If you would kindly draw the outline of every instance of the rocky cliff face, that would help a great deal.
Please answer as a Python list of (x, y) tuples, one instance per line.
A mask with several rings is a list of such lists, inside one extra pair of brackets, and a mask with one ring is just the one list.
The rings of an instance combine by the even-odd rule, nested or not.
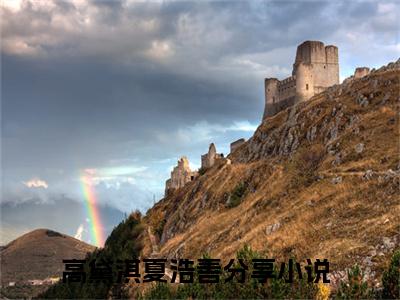
[[(395, 248), (399, 248), (398, 217), (400, 211), (398, 189), (400, 173), (399, 155), (399, 91), (400, 61), (373, 71), (367, 76), (334, 86), (306, 102), (300, 103), (264, 120), (255, 133), (253, 137), (239, 147), (225, 160), (221, 160), (204, 174), (159, 202), (149, 211), (145, 219), (148, 227), (159, 235), (159, 256), (197, 258), (203, 253), (226, 260), (234, 257), (235, 252), (245, 244), (272, 257), (283, 260), (295, 255), (299, 260), (325, 258), (331, 262), (332, 282), (344, 276), (345, 270), (357, 262), (363, 266), (368, 278), (375, 282)], [(152, 252), (149, 239), (143, 254), (148, 255)]]

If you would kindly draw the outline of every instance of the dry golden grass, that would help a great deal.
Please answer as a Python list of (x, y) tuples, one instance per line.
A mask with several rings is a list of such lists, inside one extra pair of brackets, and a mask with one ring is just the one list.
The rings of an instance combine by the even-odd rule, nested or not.
[[(245, 244), (250, 244), (253, 249), (283, 261), (293, 255), (302, 261), (308, 258), (327, 258), (331, 263), (332, 271), (345, 269), (362, 260), (371, 250), (382, 243), (382, 237), (392, 238), (399, 233), (400, 200), (398, 191), (399, 173), (394, 178), (384, 179), (388, 169), (399, 170), (399, 117), (398, 112), (399, 70), (373, 74), (369, 80), (358, 80), (353, 83), (351, 89), (366, 95), (376, 94), (366, 107), (361, 107), (349, 93), (344, 93), (336, 101), (328, 100), (326, 93), (319, 94), (311, 100), (298, 106), (300, 127), (299, 148), (289, 156), (273, 155), (241, 163), (243, 157), (249, 157), (251, 150), (245, 145), (229, 157), (234, 161), (231, 165), (221, 164), (214, 167), (205, 174), (156, 204), (148, 213), (145, 220), (153, 228), (162, 217), (167, 220), (164, 230), (165, 242), (160, 248), (160, 255), (196, 259), (206, 252), (227, 262)], [(321, 126), (326, 119), (331, 119), (332, 109), (341, 103), (344, 116), (355, 116), (360, 119), (354, 126), (348, 127), (342, 119), (339, 124), (339, 132), (336, 139), (324, 142), (322, 136), (311, 142), (306, 140), (306, 131), (313, 125)], [(268, 136), (288, 120), (289, 109), (267, 120), (259, 127), (253, 139), (263, 143), (261, 136)], [(325, 149), (328, 143), (338, 146), (342, 162), (334, 166), (335, 155), (325, 153), (317, 160), (314, 172), (306, 172), (310, 166), (306, 154), (314, 147)], [(240, 205), (228, 209), (225, 203), (236, 186), (244, 181), (248, 186)], [(384, 264), (390, 259), (389, 251), (373, 258), (373, 269), (380, 273)], [(281, 225), (276, 231), (266, 234), (267, 227), (277, 223)], [(381, 82), (375, 90), (371, 88), (371, 80), (378, 78)], [(367, 181), (363, 176), (368, 169), (376, 174)], [(387, 91), (392, 93), (385, 105), (380, 104)], [(356, 153), (355, 148), (358, 143), (365, 144), (362, 153)], [(331, 180), (337, 176), (342, 176), (342, 183), (333, 184)], [(316, 177), (301, 178), (315, 173)], [(388, 80), (392, 80), (389, 86), (383, 84)], [(302, 164), (302, 159), (306, 159), (306, 164)], [(356, 126), (360, 132), (355, 133)]]

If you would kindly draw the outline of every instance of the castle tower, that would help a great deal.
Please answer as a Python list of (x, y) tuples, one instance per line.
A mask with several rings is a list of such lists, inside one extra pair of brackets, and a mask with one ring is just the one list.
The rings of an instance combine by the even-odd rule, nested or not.
[[(292, 75), (296, 75), (297, 80), (299, 80), (297, 70), (300, 65), (303, 64), (309, 67), (310, 74), (306, 74), (303, 69), (300, 73), (312, 77), (313, 82), (313, 93), (307, 93), (312, 96), (325, 90), (326, 88), (335, 84), (339, 84), (338, 48), (332, 45), (324, 46), (324, 43), (317, 41), (306, 41), (297, 47), (296, 58), (293, 67)], [(306, 86), (301, 86), (299, 90), (305, 90)], [(300, 80), (304, 82), (304, 79), (300, 78)]]
[(278, 99), (279, 96), (278, 91), (278, 84), (279, 80), (275, 78), (266, 78), (264, 83), (265, 91), (265, 106), (264, 110), (263, 119), (264, 119), (269, 116), (271, 116), (275, 114), (275, 103)]
[(212, 167), (218, 159), (219, 159), (223, 158), (223, 154), (217, 153), (214, 143), (211, 143), (209, 147), (209, 149), (207, 153), (203, 155), (201, 155), (201, 167), (202, 169), (206, 169)]
[(313, 67), (312, 65), (303, 63), (301, 61), (296, 67), (296, 102), (300, 101), (304, 101), (310, 98), (314, 95), (314, 86)]
[(306, 101), (316, 94), (321, 92), (332, 85), (339, 84), (339, 72), (338, 47), (331, 45), (325, 46), (321, 41), (305, 41), (297, 47), (296, 55), (291, 76), (281, 81), (275, 78), (265, 78), (265, 106), (263, 119), (273, 115), (299, 101)]

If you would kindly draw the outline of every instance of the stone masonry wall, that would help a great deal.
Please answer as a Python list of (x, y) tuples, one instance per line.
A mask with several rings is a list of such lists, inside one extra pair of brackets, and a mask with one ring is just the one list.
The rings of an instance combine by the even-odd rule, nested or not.
[(263, 119), (273, 115), (293, 104), (300, 101), (305, 101), (314, 95), (323, 91), (327, 88), (331, 86), (339, 83), (339, 72), (338, 47), (331, 45), (325, 46), (321, 41), (305, 41), (297, 48), (295, 61), (293, 65), (292, 76), (280, 81), (275, 78), (269, 78), (265, 79), (265, 106)]

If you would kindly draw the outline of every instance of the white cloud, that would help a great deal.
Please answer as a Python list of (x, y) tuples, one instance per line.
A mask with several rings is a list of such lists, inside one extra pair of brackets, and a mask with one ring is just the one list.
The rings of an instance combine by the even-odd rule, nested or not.
[(396, 5), (393, 3), (378, 3), (378, 12), (383, 14), (387, 13), (391, 13), (395, 11), (396, 11)]
[(150, 191), (148, 184), (134, 184), (127, 182), (122, 182), (118, 181), (112, 182), (102, 182), (95, 186), (96, 195), (100, 203), (106, 204), (110, 204), (120, 210), (125, 212), (129, 212), (135, 209), (140, 209), (143, 211), (149, 207), (153, 195), (153, 191)]
[(29, 181), (23, 182), (24, 185), (30, 188), (42, 188), (47, 189), (48, 187), (48, 186), (47, 182), (38, 178), (35, 178), (31, 179)]
[(0, 5), (7, 9), (11, 10), (12, 12), (16, 12), (20, 10), (22, 5), (23, 0), (2, 0)]
[(231, 126), (227, 128), (227, 130), (238, 131), (242, 131), (253, 132), (257, 129), (258, 125), (259, 124), (252, 124), (248, 121), (240, 121), (236, 122), (233, 122), (235, 123)]
[(155, 135), (160, 143), (170, 143), (171, 140), (173, 140), (180, 144), (193, 143), (193, 138), (195, 137), (197, 143), (205, 141), (211, 141), (215, 139), (216, 135), (224, 134), (230, 131), (236, 131), (251, 132), (255, 131), (259, 124), (253, 124), (246, 120), (242, 121), (235, 121), (229, 125), (224, 125), (212, 123), (205, 121), (198, 122), (193, 125), (178, 129), (174, 132), (170, 133), (161, 132), (157, 132)]
[(162, 61), (173, 55), (174, 53), (171, 42), (165, 41), (154, 40), (151, 44), (151, 47), (145, 51), (145, 54), (149, 57), (157, 60)]
[(81, 225), (77, 228), (77, 230), (74, 236), (74, 237), (79, 240), (82, 240), (82, 236), (84, 229), (84, 228), (83, 224), (79, 224)]
[(88, 168), (83, 171), (85, 175), (81, 178), (86, 184), (93, 185), (97, 185), (104, 184), (106, 188), (110, 188), (119, 189), (121, 185), (127, 183), (132, 185), (137, 183), (136, 182), (135, 176), (138, 176), (142, 173), (147, 170), (147, 167), (139, 166), (133, 166), (130, 165), (126, 166), (119, 166), (104, 168)]

